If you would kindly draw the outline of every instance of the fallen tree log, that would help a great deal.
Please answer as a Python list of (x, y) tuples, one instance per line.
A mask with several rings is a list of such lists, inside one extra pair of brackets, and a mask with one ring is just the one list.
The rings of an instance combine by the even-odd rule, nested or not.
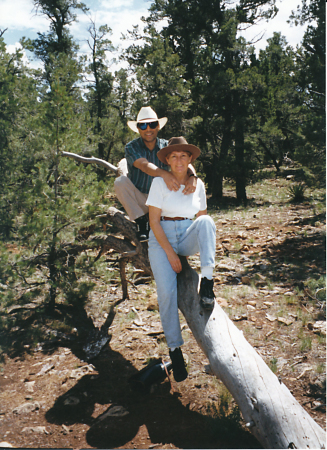
[(265, 448), (271, 448), (285, 449), (289, 448), (306, 449), (320, 449), (325, 448), (326, 440), (326, 433), (314, 420), (295, 399), (288, 389), (269, 368), (261, 357), (245, 339), (242, 332), (236, 327), (217, 303), (211, 313), (204, 311), (200, 306), (198, 290), (199, 282), (199, 276), (188, 264), (185, 257), (181, 257), (183, 269), (178, 276), (178, 304), (197, 342), (209, 360), (212, 371), (224, 384), (230, 392), (238, 405), (249, 430)]

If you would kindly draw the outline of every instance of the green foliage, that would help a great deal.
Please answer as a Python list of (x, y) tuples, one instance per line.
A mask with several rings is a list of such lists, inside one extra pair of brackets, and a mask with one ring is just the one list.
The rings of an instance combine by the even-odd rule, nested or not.
[(325, 186), (326, 146), (326, 119), (325, 104), (326, 88), (325, 84), (326, 76), (326, 2), (323, 0), (314, 0), (309, 2), (303, 0), (301, 5), (296, 12), (292, 14), (291, 19), (295, 24), (308, 25), (303, 40), (302, 45), (297, 54), (297, 68), (298, 90), (302, 91), (303, 99), (303, 117), (301, 126), (301, 130), (304, 137), (304, 145), (297, 147), (295, 151), (296, 159), (303, 164), (310, 168), (316, 174), (316, 181)]
[(207, 411), (209, 415), (216, 419), (216, 422), (212, 429), (213, 436), (221, 436), (225, 435), (229, 436), (232, 430), (235, 433), (241, 433), (241, 415), (238, 406), (234, 403), (231, 395), (225, 386), (219, 386), (219, 400), (217, 404), (212, 403), (208, 405)]
[[(291, 48), (281, 34), (275, 34), (257, 57), (253, 48), (237, 34), (239, 28), (274, 16), (276, 9), (274, 0), (255, 2), (246, 0), (224, 4), (218, 0), (203, 4), (197, 0), (154, 1), (142, 32), (137, 29), (130, 35), (134, 41), (123, 56), (130, 66), (112, 75), (107, 55), (114, 50), (110, 40), (111, 30), (107, 24), (97, 27), (92, 21), (89, 30), (89, 54), (81, 61), (77, 53), (78, 47), (68, 29), (76, 19), (76, 10), (87, 11), (86, 5), (75, 0), (33, 0), (37, 11), (49, 20), (50, 27), (48, 33), (39, 33), (36, 40), (22, 40), (22, 44), (36, 55), (43, 64), (42, 71), (31, 71), (24, 66), (22, 52), (8, 53), (2, 37), (0, 41), (0, 230), (1, 237), (0, 290), (2, 306), (32, 302), (56, 301), (73, 303), (75, 298), (84, 302), (93, 286), (91, 281), (84, 281), (83, 274), (93, 277), (103, 269), (103, 261), (71, 251), (78, 242), (79, 230), (95, 222), (107, 202), (104, 194), (112, 183), (98, 167), (84, 165), (62, 157), (62, 151), (98, 156), (115, 164), (124, 156), (124, 145), (136, 136), (127, 128), (127, 120), (135, 117), (141, 106), (149, 103), (160, 116), (169, 118), (163, 136), (183, 135), (192, 143), (200, 146), (202, 153), (196, 164), (214, 201), (222, 198), (224, 179), (232, 180), (239, 201), (246, 202), (248, 183), (261, 177), (272, 176), (271, 163), (279, 172), (286, 154), (294, 161), (305, 166), (301, 180), (312, 187), (315, 182), (325, 183), (325, 2), (318, 0), (303, 3), (291, 20), (308, 24), (302, 45), (296, 49)], [(301, 183), (291, 186), (289, 193), (294, 201), (304, 201), (305, 185)], [(322, 302), (326, 291), (320, 285), (312, 289), (312, 295)], [(93, 82), (82, 83), (85, 72)]]
[(38, 130), (39, 108), (37, 100), (37, 73), (28, 70), (23, 64), (23, 53), (17, 50), (13, 55), (7, 53), (3, 38), (0, 38), (0, 143), (0, 234), (4, 239), (8, 239), (12, 236), (15, 216), (21, 210), (21, 200), (24, 195), (25, 178), (33, 166), (34, 162), (33, 148), (37, 152), (39, 146), (37, 142)]
[(269, 366), (272, 371), (272, 372), (276, 374), (277, 372), (277, 364), (278, 360), (276, 358), (272, 358), (272, 359), (269, 364)]
[(305, 285), (308, 290), (310, 295), (312, 299), (317, 299), (317, 301), (326, 302), (326, 277), (322, 275), (319, 279), (309, 278), (305, 283)]
[(290, 186), (287, 191), (288, 191), (288, 195), (290, 196), (290, 201), (295, 203), (299, 203), (304, 201), (305, 199), (305, 192), (306, 188), (305, 184), (301, 182), (302, 183), (296, 183)]
[(187, 112), (191, 104), (189, 90), (189, 83), (185, 80), (184, 75), (185, 69), (181, 63), (178, 55), (173, 52), (169, 44), (168, 39), (164, 39), (156, 31), (154, 27), (148, 26), (144, 31), (144, 35), (140, 35), (138, 29), (134, 30), (133, 37), (138, 40), (141, 39), (145, 42), (141, 45), (133, 45), (127, 49), (125, 56), (132, 68), (136, 76), (138, 90), (134, 94), (134, 100), (133, 111), (135, 115), (143, 105), (151, 105), (157, 113), (159, 117), (169, 116), (169, 120), (165, 128), (165, 133), (169, 136), (180, 135), (182, 129), (188, 126), (185, 120)]

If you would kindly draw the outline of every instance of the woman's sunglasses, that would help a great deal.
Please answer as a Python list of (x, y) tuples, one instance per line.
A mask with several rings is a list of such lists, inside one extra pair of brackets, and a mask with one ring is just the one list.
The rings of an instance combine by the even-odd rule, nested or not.
[(154, 121), (156, 122), (148, 122), (150, 123), (145, 122), (141, 123), (137, 123), (137, 127), (143, 131), (145, 131), (146, 130), (148, 125), (149, 125), (150, 129), (155, 129), (158, 125), (158, 121)]

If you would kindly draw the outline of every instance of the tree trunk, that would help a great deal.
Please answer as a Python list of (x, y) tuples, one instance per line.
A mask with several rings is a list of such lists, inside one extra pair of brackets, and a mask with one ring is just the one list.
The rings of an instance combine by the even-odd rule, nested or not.
[(201, 309), (198, 296), (199, 275), (188, 265), (186, 258), (182, 258), (183, 271), (178, 276), (178, 298), (179, 306), (193, 334), (199, 345), (208, 358), (213, 372), (225, 385), (233, 396), (239, 407), (250, 431), (266, 449), (277, 448), (281, 449), (294, 448), (300, 449), (313, 448), (325, 448), (326, 436), (324, 431), (301, 406), (292, 395), (288, 389), (269, 368), (251, 345), (247, 342), (242, 333), (232, 322), (217, 303), (211, 314)]
[(236, 122), (235, 145), (235, 164), (236, 174), (235, 178), (236, 182), (236, 193), (237, 201), (245, 205), (247, 204), (246, 187), (247, 172), (246, 165), (244, 161), (244, 149), (245, 145), (244, 140), (244, 120), (240, 113), (242, 109), (242, 104), (243, 103), (239, 102), (239, 113)]

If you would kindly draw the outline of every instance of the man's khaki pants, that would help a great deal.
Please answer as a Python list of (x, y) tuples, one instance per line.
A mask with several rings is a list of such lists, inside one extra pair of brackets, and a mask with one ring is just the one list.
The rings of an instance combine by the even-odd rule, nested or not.
[(127, 213), (130, 219), (133, 220), (148, 213), (148, 208), (145, 204), (148, 194), (141, 193), (134, 185), (131, 181), (127, 176), (121, 176), (115, 179), (114, 186), (115, 192), (117, 197)]

